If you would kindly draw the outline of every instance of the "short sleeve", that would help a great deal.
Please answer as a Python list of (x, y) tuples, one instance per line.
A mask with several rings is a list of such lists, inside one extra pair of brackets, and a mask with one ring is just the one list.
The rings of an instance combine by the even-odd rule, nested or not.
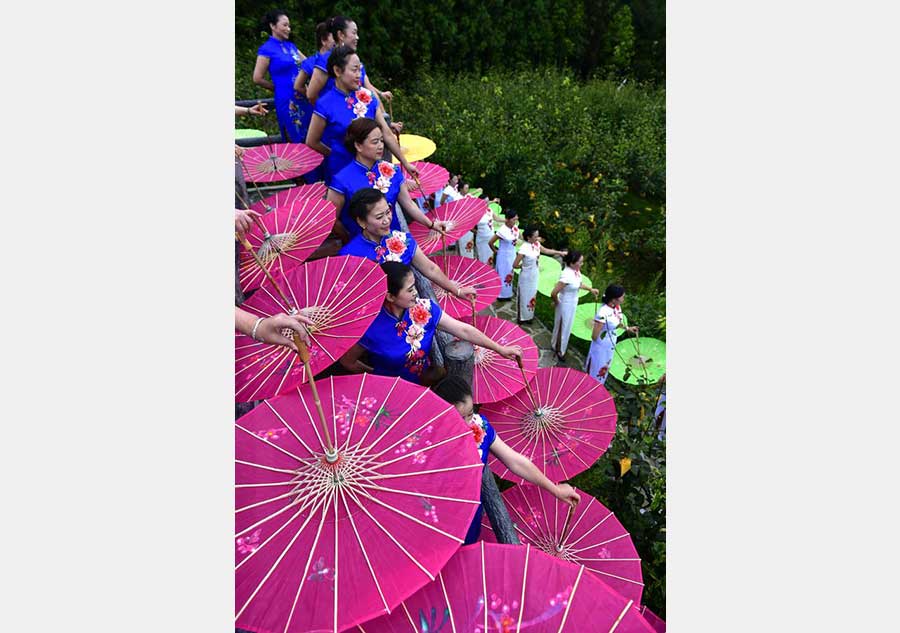
[(484, 419), (485, 425), (485, 432), (486, 436), (484, 442), (485, 447), (489, 449), (489, 448), (497, 437), (495, 430), (488, 420), (482, 416), (482, 419)]
[(436, 328), (440, 321), (443, 311), (438, 303), (430, 299), (431, 304), (430, 307), (431, 314), (432, 314), (435, 327)]
[(334, 176), (331, 183), (328, 188), (333, 190), (347, 198), (347, 192), (349, 189), (348, 185), (340, 178), (340, 174)]
[(266, 41), (258, 48), (257, 55), (260, 56), (270, 58), (272, 57), (273, 53), (271, 49), (271, 41)]
[(418, 244), (410, 233), (406, 234), (407, 251), (405, 252), (409, 253), (409, 260), (405, 262), (408, 266), (414, 257), (417, 249), (418, 249)]
[(568, 267), (565, 267), (561, 272), (559, 279), (559, 281), (564, 283), (568, 285), (577, 283), (575, 271)]
[(330, 54), (330, 50), (329, 52), (317, 54), (313, 67), (319, 69), (328, 74), (327, 63), (328, 58)]

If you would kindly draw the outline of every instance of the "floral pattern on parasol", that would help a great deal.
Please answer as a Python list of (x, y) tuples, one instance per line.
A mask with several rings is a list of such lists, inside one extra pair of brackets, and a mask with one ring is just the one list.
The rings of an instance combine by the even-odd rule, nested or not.
[[(522, 373), (515, 361), (507, 359), (488, 349), (474, 345), (474, 369), (472, 386), (474, 402), (481, 404), (495, 402), (524, 389)], [(526, 379), (530, 379), (537, 370), (539, 353), (536, 345), (529, 334), (513, 323), (497, 317), (485, 316), (476, 316), (475, 327), (500, 345), (519, 345), (523, 351), (523, 365)]]
[(471, 433), (460, 421), (456, 410), (425, 388), (394, 378), (366, 374), (317, 380), (328, 429), (338, 451), (336, 463), (326, 460), (319, 425), (314, 419), (311, 384), (265, 402), (235, 422), (235, 596), (236, 626), (250, 631), (338, 631), (386, 613), (435, 577), (461, 544), (479, 503), (482, 464), (471, 448)]
[(634, 601), (620, 595), (581, 566), (550, 556), (531, 546), (491, 544), (482, 541), (460, 549), (441, 571), (437, 579), (403, 601), (392, 614), (360, 625), (355, 630), (365, 633), (448, 633), (452, 631), (481, 633), (546, 632), (586, 633), (655, 633), (640, 615)]

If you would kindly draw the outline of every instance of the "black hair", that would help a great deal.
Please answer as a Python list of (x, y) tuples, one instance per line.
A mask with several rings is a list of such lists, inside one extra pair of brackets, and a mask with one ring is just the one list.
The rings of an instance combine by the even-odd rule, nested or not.
[(281, 16), (289, 17), (285, 11), (281, 9), (273, 9), (266, 14), (262, 19), (261, 24), (263, 31), (271, 31), (271, 25), (276, 24)]
[(362, 188), (355, 193), (350, 200), (349, 213), (354, 220), (361, 220), (365, 221), (365, 219), (372, 206), (380, 200), (385, 199), (384, 195), (380, 190), (373, 188)]
[(385, 272), (387, 279), (387, 292), (394, 296), (398, 295), (405, 285), (406, 280), (412, 271), (411, 267), (400, 262), (388, 261), (381, 264), (381, 268)]
[(603, 303), (607, 303), (612, 300), (621, 297), (625, 294), (625, 290), (622, 286), (615, 284), (609, 284), (605, 290), (600, 300)]
[(563, 256), (563, 261), (566, 266), (570, 266), (577, 262), (582, 256), (581, 252), (574, 249), (570, 249), (567, 254)]
[(371, 132), (379, 127), (378, 123), (373, 119), (364, 117), (353, 120), (348, 127), (343, 141), (346, 148), (351, 155), (357, 154), (356, 144), (363, 144)]
[(433, 387), (433, 392), (447, 402), (454, 405), (464, 401), (467, 396), (472, 398), (472, 390), (468, 383), (461, 377), (457, 375), (449, 375)]
[(322, 48), (325, 44), (327, 37), (331, 32), (330, 28), (330, 24), (328, 21), (317, 23), (315, 31), (317, 44), (317, 50)]
[(523, 233), (523, 237), (527, 242), (533, 234), (539, 230), (537, 226), (529, 226), (524, 229)]
[(329, 77), (335, 77), (334, 68), (339, 68), (342, 72), (346, 67), (350, 56), (356, 54), (356, 50), (346, 45), (342, 45), (338, 46), (335, 46), (331, 51), (326, 64)]
[(505, 209), (503, 214), (506, 219), (511, 219), (517, 217), (518, 215), (517, 211), (511, 208), (507, 208), (509, 209)]
[(327, 21), (328, 27), (333, 36), (336, 45), (339, 41), (338, 33), (346, 30), (350, 23), (355, 22), (352, 19), (344, 16), (333, 16)]

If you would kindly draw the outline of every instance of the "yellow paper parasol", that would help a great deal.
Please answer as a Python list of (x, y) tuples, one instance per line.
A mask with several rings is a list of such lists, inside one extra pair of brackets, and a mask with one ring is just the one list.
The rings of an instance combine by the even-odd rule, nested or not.
[[(409, 134), (399, 134), (399, 141), (401, 150), (407, 160), (411, 162), (423, 160), (433, 154), (436, 150), (436, 144), (428, 138), (421, 136)], [(398, 158), (394, 156), (391, 161), (396, 165), (400, 162)]]

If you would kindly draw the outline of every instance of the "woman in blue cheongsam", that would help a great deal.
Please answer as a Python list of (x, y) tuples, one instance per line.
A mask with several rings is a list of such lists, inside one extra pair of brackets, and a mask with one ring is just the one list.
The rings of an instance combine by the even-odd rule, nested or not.
[(362, 231), (339, 251), (339, 255), (353, 255), (367, 258), (379, 264), (392, 261), (414, 266), (421, 274), (431, 281), (435, 289), (440, 288), (446, 292), (461, 297), (473, 297), (477, 294), (474, 288), (460, 286), (448, 278), (433, 261), (428, 258), (418, 247), (413, 237), (408, 233), (391, 229), (392, 213), (383, 193), (375, 188), (363, 188), (355, 193), (350, 202), (349, 213)]
[[(387, 276), (387, 293), (381, 310), (360, 341), (351, 348), (341, 359), (341, 365), (353, 372), (366, 371), (385, 376), (397, 376), (411, 382), (420, 383), (423, 372), (428, 369), (430, 362), (429, 355), (436, 330), (440, 329), (458, 338), (491, 350), (510, 360), (521, 356), (521, 347), (500, 345), (472, 326), (457, 320), (445, 313), (434, 300), (418, 297), (413, 272), (409, 266), (400, 262), (390, 261), (381, 265)], [(362, 361), (362, 355), (368, 351), (368, 364)]]
[[(307, 145), (325, 156), (325, 184), (330, 185), (332, 178), (354, 159), (344, 145), (346, 131), (352, 121), (359, 118), (370, 118), (376, 121), (384, 134), (384, 141), (395, 155), (402, 156), (396, 137), (392, 134), (385, 120), (377, 99), (369, 89), (359, 87), (360, 67), (359, 58), (353, 50), (345, 46), (336, 46), (331, 52), (328, 61), (329, 74), (335, 79), (335, 86), (316, 101), (306, 140)], [(405, 157), (400, 157), (401, 162), (408, 173), (419, 174)]]
[[(465, 423), (472, 431), (476, 449), (483, 464), (487, 464), (488, 452), (492, 453), (499, 460), (512, 472), (526, 480), (548, 491), (561, 501), (576, 507), (580, 500), (580, 495), (568, 484), (555, 484), (527, 457), (511, 448), (500, 439), (487, 419), (475, 412), (471, 388), (460, 376), (448, 376), (433, 388), (434, 393), (456, 408)], [(481, 527), (482, 507), (480, 504), (465, 538), (464, 544), (471, 544), (478, 540)]]
[[(291, 31), (289, 17), (283, 11), (271, 11), (263, 20), (271, 31), (271, 36), (258, 50), (258, 54), (253, 74), (253, 83), (274, 92), (275, 110), (283, 141), (302, 142), (304, 138), (301, 120), (302, 112), (293, 98), (294, 94), (293, 86), (301, 64), (305, 58), (293, 43), (289, 41)], [(271, 81), (264, 78), (268, 71)]]
[(433, 222), (422, 212), (409, 195), (406, 180), (399, 166), (383, 160), (384, 146), (384, 134), (374, 119), (360, 118), (350, 122), (345, 139), (345, 148), (353, 154), (355, 159), (333, 177), (325, 198), (334, 204), (338, 211), (335, 232), (340, 235), (346, 234), (346, 242), (360, 233), (362, 228), (349, 215), (350, 200), (357, 191), (364, 188), (375, 188), (383, 193), (392, 211), (391, 230), (399, 231), (404, 230), (398, 218), (401, 208), (408, 217), (427, 227), (447, 231), (447, 225), (441, 221)]

